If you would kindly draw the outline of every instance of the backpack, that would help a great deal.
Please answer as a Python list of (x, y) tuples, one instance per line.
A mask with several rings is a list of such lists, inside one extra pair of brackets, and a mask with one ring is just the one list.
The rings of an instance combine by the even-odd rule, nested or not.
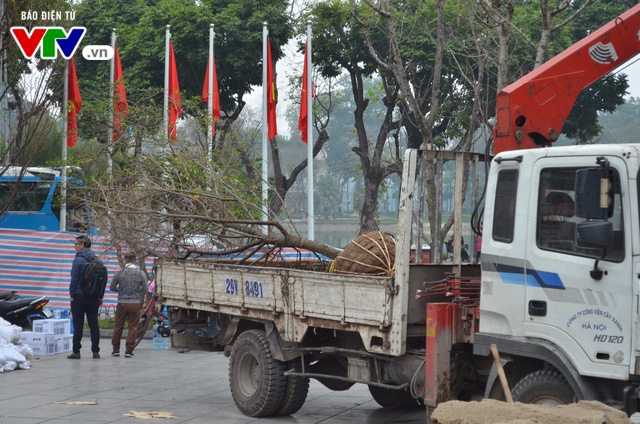
[(103, 298), (108, 278), (108, 273), (106, 267), (99, 261), (97, 257), (87, 258), (87, 266), (85, 269), (84, 275), (80, 281), (80, 286), (83, 292), (88, 296)]

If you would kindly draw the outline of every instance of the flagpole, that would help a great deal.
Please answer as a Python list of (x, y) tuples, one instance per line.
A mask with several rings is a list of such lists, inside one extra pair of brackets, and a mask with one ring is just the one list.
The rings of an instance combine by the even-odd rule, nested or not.
[(164, 129), (164, 135), (169, 137), (169, 72), (169, 45), (171, 36), (170, 29), (170, 25), (166, 25), (165, 48), (165, 68), (164, 101), (163, 117)]
[(114, 95), (114, 91), (115, 59), (116, 28), (112, 28), (111, 43), (112, 50), (115, 52), (110, 64), (110, 75), (109, 79), (110, 83), (109, 96), (109, 117), (110, 127), (108, 133), (107, 143), (108, 155), (108, 159), (107, 163), (108, 167), (108, 174), (110, 178), (113, 176), (112, 164), (113, 142), (114, 118), (114, 109), (113, 105)]
[(307, 66), (307, 116), (307, 136), (308, 158), (308, 231), (308, 240), (314, 240), (314, 203), (313, 160), (313, 120), (312, 105), (313, 99), (312, 76), (312, 54), (311, 31), (311, 23), (307, 22), (307, 41), (308, 45)]
[[(263, 22), (263, 97), (262, 120), (263, 133), (262, 154), (262, 220), (266, 222), (268, 219), (268, 183), (268, 159), (267, 161), (268, 149), (267, 147), (268, 139), (267, 97), (269, 92), (269, 88), (267, 85), (267, 39), (268, 35), (267, 22)], [(268, 235), (268, 230), (267, 225), (263, 225), (263, 233)]]
[(213, 139), (214, 133), (213, 135), (212, 126), (214, 125), (213, 118), (213, 82), (214, 42), (215, 33), (214, 28), (213, 22), (210, 26), (209, 37), (210, 35), (209, 44), (209, 56), (208, 67), (209, 71), (208, 90), (208, 115), (212, 120), (212, 124), (207, 126), (207, 134), (209, 142), (208, 160), (210, 164), (214, 158), (212, 153), (214, 144)]
[(66, 232), (66, 203), (67, 181), (66, 175), (67, 159), (68, 124), (68, 87), (69, 65), (69, 61), (65, 61), (64, 73), (63, 80), (64, 80), (63, 87), (63, 100), (61, 108), (63, 124), (62, 154), (61, 191), (60, 227), (61, 232)]

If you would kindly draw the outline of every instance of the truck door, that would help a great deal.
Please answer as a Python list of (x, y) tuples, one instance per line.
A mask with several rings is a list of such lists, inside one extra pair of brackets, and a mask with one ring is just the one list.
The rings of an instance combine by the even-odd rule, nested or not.
[[(583, 375), (602, 376), (624, 378), (628, 375), (631, 351), (633, 291), (630, 225), (630, 208), (628, 187), (624, 182), (629, 181), (627, 168), (623, 160), (617, 157), (608, 157), (614, 177), (613, 189), (614, 213), (610, 220), (613, 224), (613, 245), (604, 252), (600, 249), (580, 248), (576, 243), (576, 225), (585, 220), (575, 215), (575, 183), (577, 170), (597, 167), (595, 157), (570, 156), (566, 157), (544, 157), (536, 161), (533, 171), (530, 198), (530, 218), (527, 233), (526, 275), (525, 336), (547, 340), (557, 346)], [(596, 263), (596, 259), (602, 259), (596, 264), (603, 273), (601, 280), (594, 279), (590, 273)]]

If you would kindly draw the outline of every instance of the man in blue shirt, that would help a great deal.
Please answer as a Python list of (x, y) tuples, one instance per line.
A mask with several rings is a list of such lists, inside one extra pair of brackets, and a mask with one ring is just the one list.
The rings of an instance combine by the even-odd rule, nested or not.
[(80, 283), (89, 262), (95, 260), (102, 262), (91, 249), (91, 241), (88, 237), (83, 235), (76, 238), (75, 243), (76, 256), (73, 262), (71, 272), (71, 281), (69, 290), (70, 294), (71, 310), (74, 328), (73, 339), (72, 353), (67, 356), (70, 359), (80, 359), (81, 340), (83, 335), (84, 320), (85, 314), (90, 329), (91, 337), (91, 348), (94, 359), (99, 359), (99, 340), (100, 338), (98, 320), (98, 310), (103, 302), (102, 298), (86, 295), (81, 288)]

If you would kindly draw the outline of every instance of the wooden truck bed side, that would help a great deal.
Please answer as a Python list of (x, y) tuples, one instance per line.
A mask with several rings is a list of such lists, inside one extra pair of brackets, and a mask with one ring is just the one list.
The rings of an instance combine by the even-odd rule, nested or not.
[(215, 264), (203, 262), (188, 261), (184, 262), (160, 262), (158, 266), (158, 276), (156, 288), (160, 302), (165, 305), (231, 315), (249, 319), (273, 321), (277, 327), (283, 341), (300, 343), (309, 327), (317, 327), (359, 332), (367, 351), (388, 354), (393, 296), (393, 279), (382, 277), (343, 275), (292, 269), (238, 265)]

